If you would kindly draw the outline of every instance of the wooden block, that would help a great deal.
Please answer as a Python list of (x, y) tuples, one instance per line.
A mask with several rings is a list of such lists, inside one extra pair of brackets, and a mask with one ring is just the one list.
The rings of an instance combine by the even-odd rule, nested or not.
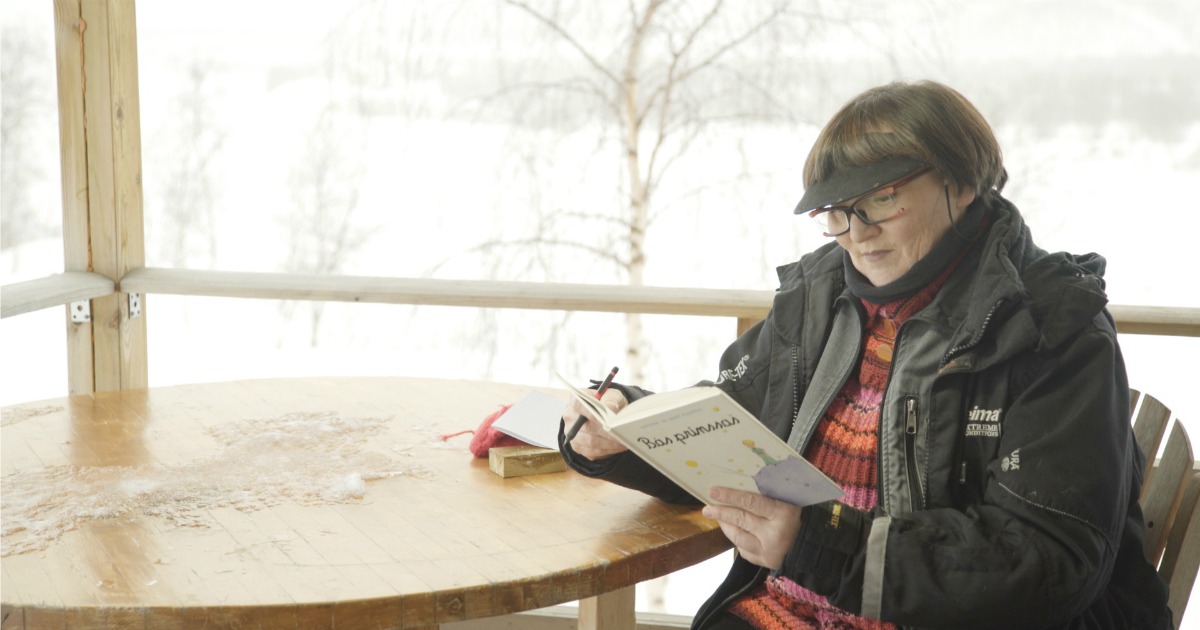
[(566, 464), (557, 450), (531, 446), (512, 446), (510, 447), (496, 447), (489, 449), (489, 465), (492, 472), (503, 478), (515, 477), (536, 474), (559, 472), (566, 470)]
[(5, 605), (0, 607), (0, 630), (24, 630), (26, 626), (24, 622), (24, 609), (17, 607), (12, 607)]

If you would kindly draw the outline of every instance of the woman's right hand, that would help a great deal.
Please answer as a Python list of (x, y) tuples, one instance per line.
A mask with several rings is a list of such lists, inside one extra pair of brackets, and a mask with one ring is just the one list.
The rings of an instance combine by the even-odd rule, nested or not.
[[(584, 406), (576, 401), (572, 401), (563, 412), (564, 434), (569, 432), (580, 415), (584, 415), (588, 420), (570, 442), (571, 447), (574, 452), (590, 460), (598, 460), (629, 450), (602, 426)], [(610, 388), (601, 397), (600, 402), (615, 412), (624, 408), (629, 403), (617, 388)]]

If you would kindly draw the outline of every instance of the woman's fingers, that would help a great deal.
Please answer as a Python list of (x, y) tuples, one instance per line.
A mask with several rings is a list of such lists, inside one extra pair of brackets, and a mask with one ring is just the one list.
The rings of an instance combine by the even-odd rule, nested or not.
[(703, 513), (706, 517), (716, 520), (727, 537), (743, 557), (751, 562), (770, 569), (780, 568), (799, 531), (801, 512), (801, 507), (753, 493), (740, 491), (729, 488), (716, 487), (709, 492), (714, 501), (725, 505), (711, 505), (704, 508)]
[[(564, 432), (569, 432), (581, 415), (587, 419), (575, 437), (570, 440), (571, 448), (578, 454), (592, 460), (601, 459), (628, 450), (622, 443), (612, 436), (584, 405), (573, 400), (567, 407), (563, 414)], [(619, 390), (609, 389), (600, 400), (607, 408), (618, 411), (628, 403)]]

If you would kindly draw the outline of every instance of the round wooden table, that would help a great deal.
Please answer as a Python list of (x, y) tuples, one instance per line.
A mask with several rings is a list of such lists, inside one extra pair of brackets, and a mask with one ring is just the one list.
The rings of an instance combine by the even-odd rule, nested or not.
[[(75, 396), (6, 407), (2, 413), (2, 628), (184, 627), (415, 628), (527, 610), (579, 599), (586, 625), (603, 625), (606, 606), (632, 610), (632, 585), (708, 559), (730, 547), (718, 528), (695, 508), (672, 505), (568, 471), (502, 479), (467, 451), (471, 436), (441, 437), (476, 426), (500, 405), (517, 401), (530, 388), (496, 383), (406, 378), (311, 378), (229, 382)], [(631, 613), (611, 625), (631, 628)]]

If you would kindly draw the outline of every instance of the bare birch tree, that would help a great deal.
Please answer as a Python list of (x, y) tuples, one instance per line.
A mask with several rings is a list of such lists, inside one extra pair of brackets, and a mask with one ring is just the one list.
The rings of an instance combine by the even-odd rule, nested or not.
[[(795, 122), (802, 93), (783, 61), (800, 49), (798, 43), (832, 17), (815, 2), (800, 3), (788, 1), (728, 2), (721, 0), (646, 0), (622, 5), (502, 0), (501, 21), (527, 20), (531, 41), (521, 41), (536, 72), (531, 79), (500, 74), (500, 86), (485, 104), (514, 103), (517, 128), (556, 126), (563, 136), (577, 139), (594, 129), (593, 153), (580, 171), (599, 169), (614, 175), (615, 198), (587, 205), (556, 201), (540, 209), (536, 223), (524, 234), (493, 239), (477, 250), (536, 267), (549, 256), (547, 267), (562, 263), (565, 256), (590, 258), (629, 285), (644, 285), (647, 260), (646, 237), (657, 216), (680, 198), (723, 183), (695, 180), (674, 187), (673, 199), (663, 199), (664, 183), (698, 144), (704, 143), (713, 126), (756, 123), (789, 124)], [(626, 356), (622, 371), (633, 383), (643, 379), (645, 342), (641, 315), (625, 316)], [(553, 150), (541, 145), (515, 158), (511, 167), (536, 187), (547, 186), (545, 162), (553, 161)], [(511, 58), (511, 50), (496, 56)]]

